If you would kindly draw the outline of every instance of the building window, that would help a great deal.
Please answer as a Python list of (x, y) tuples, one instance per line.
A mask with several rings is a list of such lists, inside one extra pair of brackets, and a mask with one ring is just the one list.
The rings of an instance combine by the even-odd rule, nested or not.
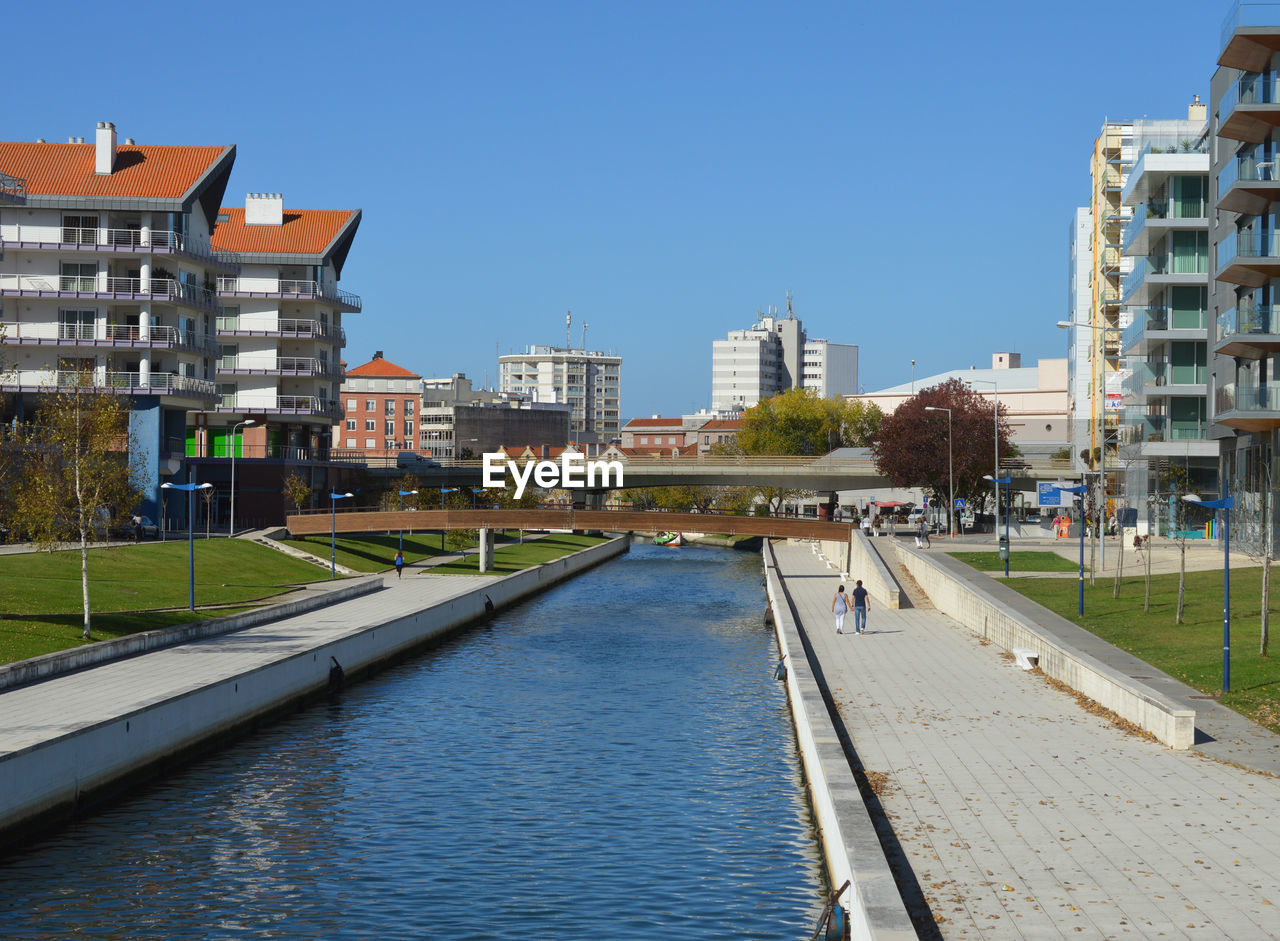
[(404, 434), (407, 439), (411, 439), (414, 433), (414, 423), (411, 419), (404, 422)]
[(390, 399), (385, 400), (385, 414), (388, 416), (395, 416), (395, 401)]
[(356, 431), (356, 420), (353, 418), (347, 418), (346, 421), (346, 425), (345, 430), (350, 431)]
[(371, 450), (376, 447), (376, 440), (373, 438), (365, 438), (365, 448)]
[(396, 449), (397, 445), (395, 439), (388, 439), (384, 441), (384, 446), (385, 450), (392, 450)]
[(411, 418), (414, 414), (414, 400), (404, 400), (404, 415)]
[(384, 424), (384, 435), (389, 436), (393, 436), (395, 433), (395, 420), (386, 420)]
[(350, 449), (356, 448), (356, 438), (352, 437), (345, 438), (345, 446)]
[(370, 399), (365, 400), (365, 412), (372, 412), (376, 410), (376, 400)]
[(347, 411), (351, 412), (355, 412), (357, 409), (357, 399), (347, 399)]
[[(376, 419), (365, 419), (365, 432), (374, 432), (376, 429)], [(371, 447), (373, 445), (367, 445)]]
[(640, 440), (641, 445), (642, 444), (648, 444), (648, 438), (647, 436), (643, 436)]

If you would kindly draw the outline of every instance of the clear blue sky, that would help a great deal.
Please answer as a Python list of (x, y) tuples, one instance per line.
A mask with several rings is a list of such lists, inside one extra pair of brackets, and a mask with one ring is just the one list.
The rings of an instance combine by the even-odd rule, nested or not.
[(242, 206), (246, 191), (281, 191), (292, 208), (362, 208), (365, 214), (341, 283), (364, 298), (364, 313), (347, 318), (349, 365), (363, 363), (376, 351), (427, 376), (461, 371), (496, 384), (496, 351), (564, 341), (564, 311), (573, 310), (575, 346), (589, 321), (588, 345), (624, 355), (622, 416), (677, 413), (710, 404), (710, 343), (792, 292), (809, 334), (861, 346), (861, 380), (867, 391), (909, 380), (913, 357), (919, 377), (967, 365), (989, 366), (992, 350), (1021, 351), (1025, 361), (1066, 355), (1065, 333), (1053, 325), (1067, 314), (1067, 229), (1073, 208), (1087, 200), (1089, 150), (1103, 119), (1183, 118), (1193, 93), (1207, 98), (1226, 2), (868, 3), (655, 2), (251, 4), (213, 4), (40, 4), (23, 7), (21, 32), (31, 41), (6, 43), (3, 140), (90, 138), (99, 119), (143, 143), (239, 145), (226, 202)]

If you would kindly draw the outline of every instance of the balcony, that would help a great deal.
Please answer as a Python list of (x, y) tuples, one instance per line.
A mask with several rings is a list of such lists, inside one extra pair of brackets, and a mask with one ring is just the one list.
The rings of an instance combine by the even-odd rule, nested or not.
[(1218, 196), (1217, 209), (1251, 215), (1263, 214), (1271, 202), (1280, 199), (1280, 170), (1275, 159), (1257, 161), (1252, 154), (1228, 161), (1218, 176)]
[(1231, 139), (1261, 144), (1276, 126), (1280, 126), (1280, 77), (1274, 76), (1265, 77), (1255, 72), (1245, 72), (1229, 85), (1219, 103), (1220, 122), (1217, 136)]
[(1171, 207), (1167, 200), (1150, 200), (1137, 208), (1123, 234), (1122, 247), (1126, 255), (1143, 255), (1149, 253), (1169, 231), (1203, 229), (1208, 226), (1203, 207), (1200, 216), (1180, 215), (1176, 207)]
[(1280, 313), (1274, 305), (1241, 304), (1234, 308), (1227, 310), (1216, 319), (1214, 351), (1219, 354), (1234, 356), (1250, 359), (1260, 359), (1280, 351)]
[(1215, 422), (1240, 430), (1260, 432), (1280, 428), (1280, 385), (1263, 385), (1255, 382), (1247, 383), (1232, 382), (1218, 386), (1215, 397)]
[(265, 279), (252, 281), (246, 279), (219, 277), (217, 284), (218, 294), (224, 297), (248, 297), (327, 301), (342, 307), (349, 312), (359, 312), (362, 308), (362, 301), (359, 296), (313, 280), (280, 279), (274, 284)]
[(1176, 254), (1166, 251), (1160, 252), (1136, 259), (1132, 270), (1122, 283), (1121, 302), (1131, 306), (1145, 306), (1158, 299), (1162, 291), (1169, 286), (1184, 285), (1199, 286), (1207, 283), (1207, 258), (1198, 254)]
[[(128, 371), (94, 372), (85, 390), (135, 396), (161, 395), (197, 400), (202, 408), (212, 403), (218, 398), (214, 382), (163, 372), (151, 372), (145, 379), (140, 372)], [(52, 388), (70, 389), (79, 386), (83, 375), (75, 370), (19, 370), (5, 377), (3, 387), (6, 391), (33, 392), (47, 391)]]
[(333, 364), (317, 358), (281, 356), (271, 361), (262, 361), (253, 358), (239, 357), (221, 357), (217, 363), (217, 371), (222, 374), (247, 375), (269, 375), (311, 377), (342, 380), (344, 373), (340, 364)]
[(151, 278), (144, 282), (141, 278), (99, 276), (0, 276), (0, 294), (11, 296), (108, 300), (149, 301), (165, 301), (211, 311), (215, 309), (216, 297), (212, 291), (184, 282), (162, 278)]
[(216, 337), (172, 326), (154, 325), (145, 326), (98, 323), (11, 323), (0, 323), (6, 343), (68, 347), (118, 347), (136, 349), (163, 349), (184, 350), (204, 354), (215, 352), (218, 346)]
[(48, 225), (23, 225), (20, 221), (16, 226), (16, 238), (3, 240), (4, 248), (26, 251), (54, 251), (64, 254), (74, 252), (92, 252), (96, 254), (129, 255), (178, 255), (197, 261), (206, 266), (230, 272), (238, 272), (241, 267), (233, 254), (212, 251), (208, 246), (196, 244), (192, 239), (176, 231), (160, 229), (83, 227)]
[(26, 204), (27, 186), (24, 179), (0, 172), (0, 202), (19, 204)]
[(1216, 280), (1253, 287), (1261, 287), (1271, 278), (1280, 276), (1280, 236), (1270, 231), (1240, 230), (1223, 238), (1218, 248), (1218, 270), (1215, 276)]
[(1241, 2), (1235, 4), (1224, 19), (1221, 32), (1220, 54), (1217, 61), (1219, 65), (1248, 72), (1258, 72), (1265, 68), (1273, 53), (1280, 50), (1280, 3), (1270, 2)]
[(257, 397), (231, 395), (222, 395), (220, 402), (216, 407), (217, 412), (248, 412), (256, 414), (288, 415), (303, 418), (318, 418), (330, 423), (335, 423), (341, 420), (343, 416), (340, 401), (313, 396), (278, 395), (272, 400), (263, 401)]
[(243, 317), (221, 316), (216, 319), (219, 334), (229, 336), (251, 336), (308, 339), (317, 339), (344, 346), (346, 342), (345, 328), (332, 326), (322, 321), (306, 319), (251, 320)]

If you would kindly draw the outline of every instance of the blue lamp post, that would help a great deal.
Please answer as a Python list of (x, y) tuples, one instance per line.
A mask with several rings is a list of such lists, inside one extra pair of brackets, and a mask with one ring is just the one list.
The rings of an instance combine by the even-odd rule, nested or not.
[[(1004, 567), (1006, 578), (1009, 574), (1009, 559), (1010, 553), (1009, 530), (1009, 507), (1005, 507), (1005, 535), (1000, 550), (1000, 554), (1004, 563)], [(1006, 488), (1006, 499), (1009, 492), (1007, 488), (1012, 484), (1011, 474), (1003, 477), (994, 477), (990, 475), (984, 475), (984, 479), (993, 482), (997, 488), (997, 501), (996, 512), (999, 513), (1000, 492), (999, 487), (1003, 484)]]
[(1080, 502), (1080, 509), (1079, 534), (1080, 538), (1079, 561), (1078, 615), (1083, 617), (1084, 611), (1084, 495), (1088, 489), (1082, 479), (1081, 484), (1075, 487), (1059, 487), (1059, 491), (1078, 495)]
[(349, 498), (353, 497), (353, 493), (349, 492), (340, 494), (331, 491), (330, 495), (331, 501), (331, 578), (336, 578), (336, 501), (339, 499)]
[[(408, 491), (399, 490), (399, 507), (402, 512), (403, 510), (403, 497), (406, 496), (419, 494), (417, 489)], [(400, 530), (399, 544), (399, 548), (402, 554), (403, 546), (403, 525)]]
[(1223, 693), (1230, 691), (1230, 666), (1229, 662), (1230, 644), (1230, 593), (1229, 564), (1230, 510), (1234, 505), (1234, 500), (1230, 495), (1218, 500), (1204, 500), (1194, 493), (1181, 496), (1183, 500), (1211, 509), (1220, 509), (1224, 510), (1223, 533), (1224, 556), (1223, 625)]
[(194, 527), (194, 491), (212, 489), (212, 483), (195, 484), (197, 483), (177, 484), (166, 482), (161, 485), (161, 489), (174, 489), (187, 492), (188, 498), (188, 505), (187, 522), (189, 550), (189, 610), (194, 611), (194, 543), (193, 539)]

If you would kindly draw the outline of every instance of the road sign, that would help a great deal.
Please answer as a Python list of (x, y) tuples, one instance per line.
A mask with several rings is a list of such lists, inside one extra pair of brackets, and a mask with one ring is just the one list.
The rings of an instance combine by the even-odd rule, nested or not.
[(965, 509), (965, 502), (964, 498), (955, 498), (954, 509)]
[(1038, 505), (1041, 507), (1058, 507), (1062, 506), (1061, 491), (1051, 483), (1043, 482), (1037, 482), (1037, 489)]

